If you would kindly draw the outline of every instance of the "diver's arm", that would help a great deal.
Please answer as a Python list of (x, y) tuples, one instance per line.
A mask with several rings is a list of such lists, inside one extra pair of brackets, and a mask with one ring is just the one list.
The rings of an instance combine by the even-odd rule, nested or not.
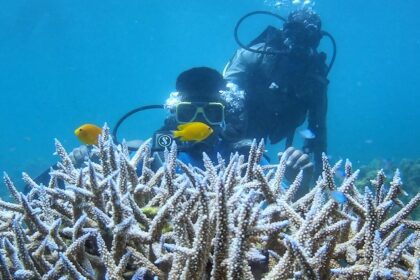
[[(222, 137), (226, 140), (230, 142), (238, 141), (246, 137), (246, 133), (248, 121), (248, 115), (245, 106), (246, 92), (249, 84), (255, 81), (256, 74), (259, 70), (263, 61), (263, 55), (243, 49), (239, 49), (225, 68), (223, 73), (225, 80), (231, 83), (228, 87), (232, 95), (227, 103), (226, 110), (226, 125)], [(250, 48), (261, 50), (265, 48), (265, 44), (257, 44)]]
[[(256, 53), (243, 49), (239, 49), (228, 63), (223, 71), (223, 75), (226, 80), (234, 84), (238, 85), (240, 89), (246, 88), (246, 84), (249, 80), (255, 70), (261, 62), (263, 58), (263, 54)], [(258, 44), (250, 48), (257, 49), (263, 49), (265, 44)]]

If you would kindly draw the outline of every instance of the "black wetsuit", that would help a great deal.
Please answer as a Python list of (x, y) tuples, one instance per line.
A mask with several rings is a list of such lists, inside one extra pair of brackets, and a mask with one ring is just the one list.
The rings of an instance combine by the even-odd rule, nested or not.
[(287, 146), (292, 145), (295, 129), (308, 119), (308, 127), (316, 137), (312, 139), (305, 139), (304, 152), (313, 152), (317, 176), (322, 171), (321, 154), (326, 151), (327, 144), (326, 137), (327, 89), (328, 82), (327, 77), (327, 67), (325, 63), (325, 53), (319, 53), (314, 49), (307, 49), (303, 51), (291, 50), (283, 43), (284, 39), (281, 31), (270, 26), (266, 32), (271, 32), (271, 40), (267, 42), (260, 42), (251, 46), (252, 49), (273, 51), (282, 51), (282, 54), (260, 54), (242, 49), (238, 50), (225, 70), (225, 79), (239, 86), (245, 93), (243, 110), (227, 116), (228, 132), (231, 137), (244, 138), (268, 138), (274, 144), (287, 138)]

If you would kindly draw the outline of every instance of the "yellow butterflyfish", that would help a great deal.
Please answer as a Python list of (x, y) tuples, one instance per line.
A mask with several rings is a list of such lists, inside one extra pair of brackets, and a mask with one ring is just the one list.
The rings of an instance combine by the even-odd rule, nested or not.
[(82, 143), (92, 145), (97, 145), (98, 141), (98, 136), (102, 133), (102, 129), (99, 127), (93, 124), (84, 124), (76, 129), (74, 132), (77, 137)]
[(194, 141), (199, 142), (204, 140), (210, 136), (213, 132), (212, 128), (206, 124), (201, 122), (191, 122), (189, 123), (184, 124), (177, 126), (177, 130), (173, 131), (173, 137), (178, 138), (182, 141)]

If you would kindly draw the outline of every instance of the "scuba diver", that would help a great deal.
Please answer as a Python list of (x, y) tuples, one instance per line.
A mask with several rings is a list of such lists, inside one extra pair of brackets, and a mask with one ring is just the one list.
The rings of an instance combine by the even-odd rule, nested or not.
[[(233, 113), (226, 116), (227, 125), (225, 134), (232, 139), (251, 138), (268, 138), (273, 145), (286, 138), (286, 147), (292, 147), (295, 130), (307, 120), (307, 129), (300, 132), (305, 139), (303, 151), (314, 156), (315, 168), (314, 177), (320, 175), (322, 171), (322, 164), (321, 155), (327, 151), (327, 129), (326, 131), (328, 73), (331, 68), (335, 58), (335, 41), (329, 33), (321, 30), (321, 19), (312, 9), (304, 8), (290, 13), (287, 20), (277, 15), (267, 12), (255, 12), (245, 15), (238, 23), (235, 30), (235, 39), (242, 48), (237, 51), (224, 70), (224, 77), (229, 82), (228, 86), (242, 98), (243, 106)], [(255, 39), (248, 45), (241, 44), (237, 36), (237, 30), (243, 19), (254, 14), (268, 14), (284, 20), (283, 29), (278, 29), (270, 25)], [(326, 64), (326, 54), (317, 50), (323, 36), (329, 37), (333, 43), (334, 51), (329, 65)]]

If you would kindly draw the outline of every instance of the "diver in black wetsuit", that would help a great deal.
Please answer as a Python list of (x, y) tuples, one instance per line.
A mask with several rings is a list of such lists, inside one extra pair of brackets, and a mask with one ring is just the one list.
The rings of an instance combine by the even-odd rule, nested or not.
[(290, 13), (281, 30), (271, 26), (267, 27), (265, 31), (245, 48), (239, 49), (225, 68), (224, 77), (231, 83), (230, 87), (240, 95), (241, 90), (243, 97), (243, 106), (231, 114), (227, 114), (226, 118), (227, 122), (226, 135), (233, 139), (250, 138), (263, 138), (268, 139), (274, 144), (286, 138), (286, 147), (292, 146), (295, 131), (306, 119), (308, 123), (303, 151), (307, 153), (313, 153), (315, 165), (315, 175), (319, 175), (322, 170), (321, 154), (327, 150), (327, 132), (326, 128), (328, 72), (330, 67), (325, 64), (326, 53), (316, 51), (322, 36), (329, 33), (321, 31), (321, 21), (319, 16), (310, 9), (303, 9)]

